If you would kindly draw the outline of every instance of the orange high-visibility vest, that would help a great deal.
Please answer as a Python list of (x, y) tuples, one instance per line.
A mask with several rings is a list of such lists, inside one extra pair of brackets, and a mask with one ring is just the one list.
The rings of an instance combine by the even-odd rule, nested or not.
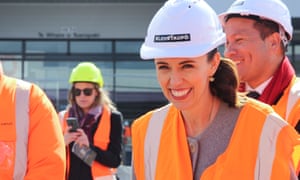
[[(101, 119), (94, 136), (93, 138), (94, 142), (94, 145), (102, 149), (103, 150), (107, 150), (108, 146), (110, 142), (111, 121), (111, 111), (105, 106), (103, 106)], [(95, 179), (104, 176), (113, 175), (116, 173), (116, 169), (105, 166), (95, 161), (94, 161), (91, 167), (92, 173), (93, 178)], [(70, 164), (69, 149), (67, 151), (67, 178), (69, 172)], [(64, 117), (63, 124), (65, 130), (67, 126), (66, 119), (68, 116), (68, 112), (64, 113)]]
[(1, 75), (0, 78), (0, 160), (0, 180), (23, 179), (54, 179), (61, 180), (64, 178), (65, 170), (65, 151), (63, 137), (61, 134), (59, 122), (55, 111), (51, 103), (43, 92), (36, 86), (30, 83)]
[[(215, 163), (208, 167), (203, 173), (200, 180), (216, 180), (229, 178), (235, 180), (247, 180), (270, 179), (275, 180), (290, 179), (290, 166), (291, 154), (295, 146), (300, 147), (300, 142), (294, 129), (290, 126), (276, 114), (274, 114), (270, 106), (254, 101), (250, 100), (243, 108), (238, 119), (229, 144), (224, 153), (219, 156)], [(148, 113), (135, 121), (132, 127), (133, 163), (135, 177), (139, 180), (157, 180), (170, 179), (174, 180), (193, 179), (193, 174), (188, 144), (183, 121), (180, 112), (171, 104), (160, 109)]]
[[(300, 78), (297, 78), (295, 76), (289, 85), (284, 92), (277, 104), (272, 106), (276, 112), (290, 124), (294, 127), (299, 123), (300, 119)], [(293, 155), (294, 164), (296, 164), (296, 167), (297, 173), (300, 173), (300, 160), (299, 162), (300, 157), (300, 153), (296, 154), (295, 152)], [(299, 133), (299, 137), (300, 139), (300, 135)]]
[(300, 119), (300, 79), (295, 77), (294, 77), (290, 84), (289, 85), (284, 92), (277, 104), (272, 106), (274, 109), (276, 113), (277, 113), (290, 124), (294, 127), (296, 126)]

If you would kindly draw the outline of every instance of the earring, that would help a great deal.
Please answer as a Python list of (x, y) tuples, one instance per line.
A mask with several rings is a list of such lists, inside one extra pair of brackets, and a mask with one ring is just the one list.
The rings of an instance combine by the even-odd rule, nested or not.
[(210, 78), (209, 76), (209, 81), (212, 82), (216, 79), (212, 76)]

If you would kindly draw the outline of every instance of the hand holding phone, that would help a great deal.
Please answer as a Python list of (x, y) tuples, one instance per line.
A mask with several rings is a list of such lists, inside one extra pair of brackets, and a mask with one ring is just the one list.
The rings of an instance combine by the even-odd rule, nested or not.
[(71, 128), (69, 131), (70, 132), (76, 132), (79, 127), (78, 120), (76, 117), (68, 117), (67, 120), (67, 125), (72, 127)]

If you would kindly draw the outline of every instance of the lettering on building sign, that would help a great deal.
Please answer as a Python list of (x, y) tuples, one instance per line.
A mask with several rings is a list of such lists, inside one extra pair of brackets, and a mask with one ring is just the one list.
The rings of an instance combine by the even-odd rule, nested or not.
[(75, 33), (77, 32), (69, 33), (62, 33), (46, 32), (38, 32), (38, 37), (41, 38), (82, 38), (86, 39), (95, 38), (99, 38), (100, 36), (100, 34), (98, 33)]
[(80, 33), (76, 31), (76, 27), (70, 26), (62, 26), (58, 32), (38, 32), (39, 39), (40, 38), (82, 38), (86, 39), (95, 38), (99, 38), (100, 36), (100, 34), (98, 33)]

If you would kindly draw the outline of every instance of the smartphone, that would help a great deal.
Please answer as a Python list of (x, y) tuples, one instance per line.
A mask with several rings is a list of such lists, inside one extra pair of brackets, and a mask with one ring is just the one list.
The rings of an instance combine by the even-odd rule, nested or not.
[(67, 125), (73, 127), (68, 131), (71, 132), (77, 132), (75, 131), (79, 128), (78, 119), (75, 117), (68, 117), (67, 120)]

